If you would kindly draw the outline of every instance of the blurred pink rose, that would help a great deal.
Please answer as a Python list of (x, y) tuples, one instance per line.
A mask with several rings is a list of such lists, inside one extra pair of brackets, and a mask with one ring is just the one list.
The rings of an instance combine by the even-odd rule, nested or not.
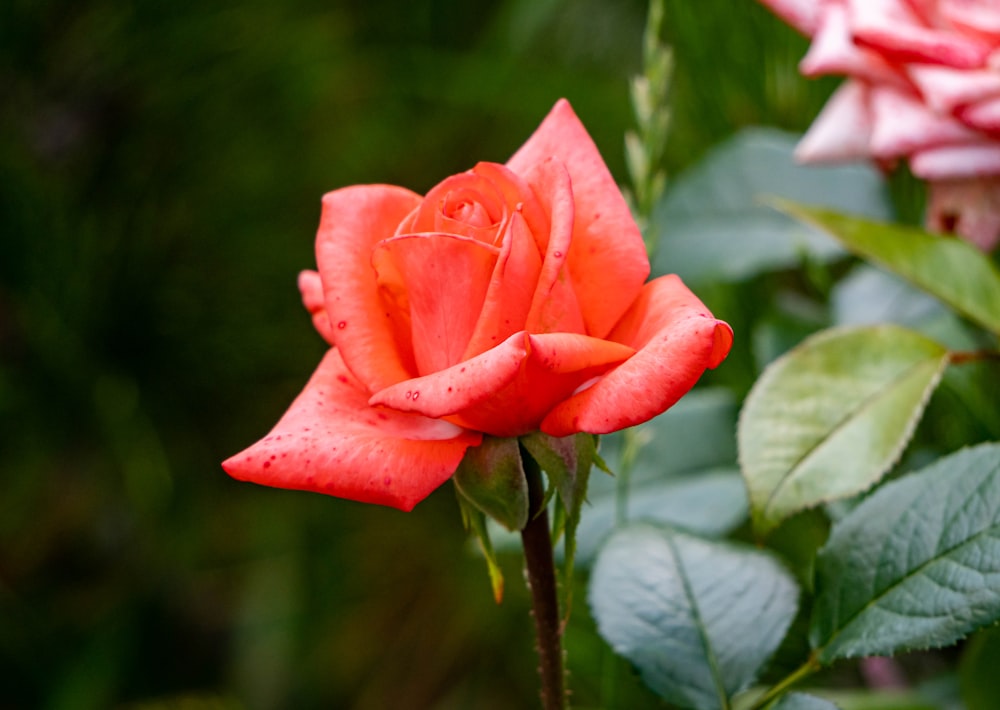
[(850, 78), (836, 91), (797, 148), (797, 158), (806, 162), (868, 158), (888, 168), (904, 157), (915, 175), (930, 182), (927, 227), (940, 231), (954, 232), (988, 251), (1000, 242), (1000, 0), (761, 0), (766, 6), (813, 41), (799, 68), (805, 76), (844, 75)]

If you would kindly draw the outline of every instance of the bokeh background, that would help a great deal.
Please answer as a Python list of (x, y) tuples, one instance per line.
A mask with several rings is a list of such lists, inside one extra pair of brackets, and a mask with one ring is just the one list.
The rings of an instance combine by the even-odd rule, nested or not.
[[(410, 514), (236, 482), (224, 475), (218, 462), (264, 435), (307, 379), (325, 348), (299, 301), (295, 275), (314, 264), (313, 241), (322, 193), (352, 183), (389, 182), (421, 191), (481, 160), (505, 161), (560, 97), (569, 97), (619, 179), (624, 181), (623, 134), (631, 125), (627, 78), (640, 70), (646, 7), (640, 0), (340, 0), (236, 1), (8, 0), (0, 6), (0, 589), (0, 708), (210, 707), (231, 708), (531, 708), (537, 697), (532, 633), (518, 555), (504, 554), (507, 599), (495, 606), (483, 564), (464, 536), (453, 491), (446, 485)], [(794, 68), (806, 44), (751, 0), (668, 0), (664, 39), (674, 46), (673, 126), (664, 166), (672, 177), (742, 125), (771, 125), (802, 131), (834, 85), (800, 80)], [(579, 600), (569, 632), (571, 682), (579, 707), (606, 705), (600, 670), (612, 661)], [(748, 348), (740, 346), (716, 377), (742, 394), (756, 373)], [(653, 701), (637, 683), (616, 689), (621, 707)], [(723, 288), (705, 295), (719, 316), (739, 323)]]

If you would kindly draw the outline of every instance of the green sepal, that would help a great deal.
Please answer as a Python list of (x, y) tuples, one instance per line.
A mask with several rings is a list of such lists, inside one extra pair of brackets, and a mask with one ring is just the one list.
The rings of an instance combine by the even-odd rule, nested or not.
[(489, 535), (485, 514), (467, 499), (457, 490), (460, 509), (464, 526), (467, 531), (471, 531), (476, 537), (479, 545), (487, 564), (489, 577), (494, 598), (497, 604), (502, 602), (504, 587), (504, 579), (495, 554)]
[[(582, 506), (585, 500), (590, 471), (595, 461), (598, 437), (588, 433), (583, 433), (561, 438), (553, 437), (540, 432), (535, 432), (520, 438), (521, 443), (526, 451), (546, 473), (550, 482), (550, 488), (554, 488), (559, 496), (553, 519), (555, 531), (564, 530), (565, 572), (566, 590), (572, 589), (572, 578), (576, 547), (576, 533)], [(569, 594), (567, 590), (566, 611), (570, 606)]]
[(468, 449), (453, 477), (456, 486), (461, 496), (481, 511), (512, 531), (522, 530), (528, 522), (528, 490), (517, 438), (484, 437), (481, 446)]

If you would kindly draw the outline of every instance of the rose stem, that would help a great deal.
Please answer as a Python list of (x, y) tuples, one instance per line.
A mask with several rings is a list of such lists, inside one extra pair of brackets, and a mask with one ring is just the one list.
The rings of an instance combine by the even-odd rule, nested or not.
[(561, 634), (553, 554), (547, 512), (544, 506), (544, 493), (539, 467), (527, 452), (522, 449), (523, 466), (528, 485), (529, 499), (529, 521), (521, 533), (526, 563), (528, 584), (532, 597), (532, 606), (540, 665), (542, 705), (545, 710), (562, 710), (565, 706), (565, 696), (562, 660)]

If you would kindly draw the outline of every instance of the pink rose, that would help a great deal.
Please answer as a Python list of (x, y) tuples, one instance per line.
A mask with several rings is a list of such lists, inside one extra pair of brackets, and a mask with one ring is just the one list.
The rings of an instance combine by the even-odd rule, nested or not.
[(673, 275), (646, 282), (649, 265), (642, 239), (622, 196), (589, 135), (566, 101), (560, 101), (524, 146), (505, 164), (481, 163), (468, 172), (447, 178), (423, 197), (398, 186), (370, 185), (344, 188), (325, 195), (316, 245), (319, 272), (303, 271), (298, 283), (317, 330), (332, 346), (298, 399), (265, 438), (222, 464), (236, 478), (279, 487), (303, 489), (409, 510), (453, 474), (467, 448), (479, 445), (483, 434), (512, 438), (538, 430), (559, 437), (581, 432), (607, 433), (648, 420), (668, 408), (693, 386), (704, 370), (720, 363), (730, 349), (733, 334)]
[(1000, 4), (995, 0), (760, 0), (813, 41), (799, 68), (807, 77), (830, 74), (850, 76), (829, 101), (798, 147), (797, 157), (806, 162), (868, 158), (888, 166), (905, 157), (913, 173), (930, 182), (928, 227), (957, 233), (988, 251), (1000, 241)]

